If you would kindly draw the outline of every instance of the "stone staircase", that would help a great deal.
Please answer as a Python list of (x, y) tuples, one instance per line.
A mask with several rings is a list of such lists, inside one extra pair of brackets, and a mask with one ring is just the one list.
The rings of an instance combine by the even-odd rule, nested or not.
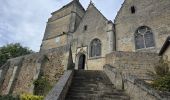
[(104, 73), (105, 72), (100, 71), (80, 70), (75, 71), (75, 72), (71, 86), (72, 87), (70, 87), (65, 100), (130, 100), (129, 96), (126, 95), (123, 90), (119, 90), (115, 89), (113, 85), (108, 78)]

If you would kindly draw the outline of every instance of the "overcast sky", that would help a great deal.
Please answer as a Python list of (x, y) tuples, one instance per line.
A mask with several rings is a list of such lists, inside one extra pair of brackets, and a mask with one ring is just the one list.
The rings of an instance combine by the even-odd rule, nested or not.
[[(45, 29), (46, 23), (48, 19), (51, 15), (50, 14), (55, 11), (62, 7), (64, 5), (70, 2), (72, 0), (0, 0), (0, 47), (6, 44), (11, 43), (20, 43), (24, 46), (26, 46), (35, 51), (39, 51), (39, 47), (40, 47)], [(93, 2), (97, 8), (101, 11), (106, 18), (113, 21), (115, 17), (123, 2), (123, 0), (93, 0)], [(90, 1), (91, 0), (80, 0), (81, 3), (84, 7), (86, 9)]]

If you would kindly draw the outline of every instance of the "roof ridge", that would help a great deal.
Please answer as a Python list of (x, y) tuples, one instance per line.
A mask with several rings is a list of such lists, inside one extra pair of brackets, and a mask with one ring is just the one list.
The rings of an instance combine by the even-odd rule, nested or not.
[(85, 11), (84, 7), (83, 7), (79, 1), (80, 0), (73, 0), (67, 4), (63, 6), (59, 9), (51, 13), (52, 15), (56, 13), (69, 6), (74, 3), (77, 3), (79, 7), (80, 5), (80, 8), (83, 8), (81, 9)]
[[(109, 21), (101, 12), (95, 5), (92, 1), (90, 1), (90, 5), (89, 3), (87, 10), (85, 11), (87, 12), (91, 5), (101, 14), (104, 18), (105, 19), (108, 21)], [(86, 13), (85, 12), (85, 14), (86, 14)]]
[(114, 19), (114, 24), (117, 19), (120, 13), (120, 12), (123, 8), (126, 3), (127, 0), (124, 0), (124, 1), (121, 6), (121, 7), (117, 13), (115, 18)]

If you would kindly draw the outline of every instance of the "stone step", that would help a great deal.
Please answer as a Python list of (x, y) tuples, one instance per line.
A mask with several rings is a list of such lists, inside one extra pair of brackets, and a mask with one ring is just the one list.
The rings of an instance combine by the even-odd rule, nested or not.
[(95, 95), (90, 95), (88, 96), (69, 96), (65, 99), (68, 100), (130, 100), (130, 98), (128, 97), (117, 96), (111, 97), (103, 97)]
[(77, 81), (75, 80), (80, 81), (80, 80), (83, 81), (101, 81), (107, 83), (111, 83), (110, 80), (103, 77), (92, 77), (94, 78), (90, 77), (92, 78), (86, 77), (82, 76), (84, 77), (74, 77), (73, 80)]
[(88, 91), (84, 92), (86, 91), (81, 91), (80, 93), (76, 92), (70, 92), (66, 95), (70, 96), (68, 95), (73, 96), (90, 96), (88, 95), (93, 96), (94, 96), (98, 94), (100, 91), (90, 91), (86, 92)]
[(99, 74), (103, 71), (99, 70), (75, 70), (75, 74), (79, 74), (88, 73), (94, 74), (99, 73)]
[(109, 97), (116, 96), (122, 96), (120, 95), (125, 96), (123, 92), (111, 91), (92, 91), (88, 90), (90, 91), (86, 90), (79, 91), (81, 90), (77, 91), (72, 91), (67, 94), (70, 95), (81, 96), (90, 94), (91, 95), (98, 95), (111, 96)]
[[(74, 80), (73, 78), (74, 83), (96, 83), (96, 84), (102, 81), (100, 80), (93, 80), (95, 79), (89, 80), (91, 79), (87, 80), (80, 80), (82, 79), (78, 80)], [(104, 83), (104, 82), (103, 81), (103, 83)]]
[(73, 79), (72, 81), (74, 81), (74, 83), (92, 83), (99, 84), (97, 83), (109, 84), (107, 85), (112, 84), (110, 81), (106, 80), (107, 81), (103, 80), (97, 80), (93, 79), (85, 80), (82, 79), (78, 80)]
[(104, 82), (106, 81), (102, 82), (104, 81), (97, 81), (93, 80), (95, 81), (89, 80), (72, 80), (74, 81), (73, 84), (96, 84), (100, 85), (101, 84), (105, 85), (112, 86), (113, 84), (109, 82)]
[(102, 97), (100, 98), (117, 98), (118, 99), (119, 98), (121, 100), (129, 100), (131, 99), (127, 96), (125, 95), (105, 95)]
[(106, 93), (124, 93), (124, 91), (122, 90), (118, 90), (113, 88), (111, 89), (104, 89), (100, 90), (97, 88), (87, 88), (75, 87), (71, 87), (70, 90), (70, 92), (78, 92), (78, 93), (92, 91), (96, 92), (99, 91), (103, 92), (104, 91)]
[(80, 71), (75, 71), (72, 82), (66, 97), (66, 100), (130, 100), (128, 96), (125, 94), (123, 90), (119, 90), (115, 89), (114, 85), (111, 82), (104, 72), (100, 71), (92, 71), (78, 70)]
[(73, 83), (72, 86), (75, 87), (98, 87), (98, 84), (92, 83), (86, 83), (88, 84), (82, 83)]
[(70, 87), (70, 92), (71, 90), (76, 91), (80, 91), (80, 92), (84, 90), (86, 91), (90, 90), (91, 91), (106, 91), (107, 93), (107, 91), (120, 92), (117, 90), (113, 87), (114, 88), (110, 87), (111, 88), (107, 87), (99, 87), (101, 88), (94, 86), (89, 86), (91, 87), (86, 86), (84, 87), (80, 86), (78, 87)]
[(98, 82), (102, 81), (104, 83), (110, 83), (111, 84), (110, 80), (108, 80), (100, 78), (86, 78), (88, 79), (82, 78), (78, 78), (80, 79), (76, 78), (77, 79), (74, 78), (72, 79), (75, 81), (81, 81), (79, 82), (83, 81), (87, 81), (91, 82), (95, 81)]
[(86, 91), (87, 90), (92, 91), (90, 90), (95, 91), (99, 90), (98, 89), (97, 87), (70, 87), (69, 91), (71, 92), (71, 90), (78, 90), (76, 91), (81, 90), (85, 90)]
[(81, 76), (84, 77), (82, 76), (87, 77), (100, 77), (101, 76), (101, 72), (96, 72), (98, 73), (94, 72), (85, 72), (79, 73), (81, 72), (77, 73), (75, 72), (74, 76), (79, 77), (77, 76)]
[(93, 77), (95, 76), (91, 77), (82, 76), (80, 77), (81, 76), (77, 76), (72, 79), (77, 80), (75, 79), (80, 80), (80, 79), (83, 80), (87, 80), (91, 79), (96, 80), (103, 80), (103, 77), (97, 77), (99, 76)]

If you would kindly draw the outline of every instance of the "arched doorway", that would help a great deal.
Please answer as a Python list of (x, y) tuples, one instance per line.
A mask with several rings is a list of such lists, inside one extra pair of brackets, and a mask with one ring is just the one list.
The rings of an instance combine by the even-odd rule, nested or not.
[(85, 62), (86, 58), (85, 54), (81, 54), (79, 58), (78, 67), (78, 69), (85, 69)]

